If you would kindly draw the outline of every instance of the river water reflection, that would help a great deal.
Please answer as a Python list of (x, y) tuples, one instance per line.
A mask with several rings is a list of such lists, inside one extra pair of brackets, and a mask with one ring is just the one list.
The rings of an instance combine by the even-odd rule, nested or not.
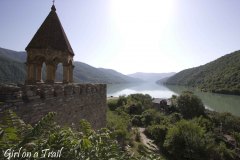
[(139, 83), (117, 84), (111, 84), (107, 86), (107, 96), (114, 96), (127, 95), (135, 93), (139, 93), (148, 94), (156, 98), (170, 98), (173, 94), (178, 95), (183, 91), (189, 90), (190, 91), (194, 92), (197, 96), (201, 98), (206, 107), (207, 107), (216, 111), (221, 112), (229, 112), (235, 115), (236, 115), (240, 116), (240, 96), (228, 95), (219, 94), (203, 92), (196, 90), (196, 89), (179, 86), (160, 85), (153, 82), (152, 83), (148, 82), (150, 83)]

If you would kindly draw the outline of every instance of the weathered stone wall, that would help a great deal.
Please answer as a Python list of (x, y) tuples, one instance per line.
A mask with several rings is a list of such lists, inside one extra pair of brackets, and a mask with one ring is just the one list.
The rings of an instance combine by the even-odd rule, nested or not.
[(104, 84), (54, 84), (50, 85), (44, 84), (40, 84), (36, 85), (26, 85), (19, 87), (8, 87), (4, 86), (0, 87), (0, 101), (5, 101), (0, 107), (1, 110), (7, 109), (11, 109), (26, 122), (32, 124), (36, 123), (41, 117), (45, 115), (49, 112), (57, 112), (56, 121), (61, 125), (69, 125), (78, 124), (81, 119), (85, 119), (91, 123), (94, 129), (98, 129), (106, 125), (106, 85)]

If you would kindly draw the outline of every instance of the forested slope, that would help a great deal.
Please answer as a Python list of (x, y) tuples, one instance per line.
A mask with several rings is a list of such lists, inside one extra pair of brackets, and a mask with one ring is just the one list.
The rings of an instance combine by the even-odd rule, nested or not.
[[(138, 82), (141, 80), (134, 78), (130, 77), (122, 74), (116, 71), (108, 69), (98, 68), (93, 67), (85, 63), (76, 61), (74, 63), (75, 68), (74, 69), (74, 81), (78, 83), (121, 83)], [(26, 58), (27, 54), (24, 52), (18, 52), (6, 49), (0, 48), (0, 83), (24, 83), (26, 75), (26, 66), (24, 63), (26, 62)], [(62, 81), (63, 74), (61, 65), (59, 65), (57, 69), (56, 76), (56, 80), (58, 81)], [(46, 69), (44, 65), (43, 67), (43, 79), (45, 79), (46, 75)]]
[(230, 54), (228, 54), (216, 60), (201, 66), (184, 70), (178, 73), (171, 77), (167, 80), (166, 84), (177, 85), (183, 85), (197, 87), (203, 90), (204, 91), (209, 91), (217, 93), (231, 94), (235, 94), (240, 95), (240, 51), (237, 51)]

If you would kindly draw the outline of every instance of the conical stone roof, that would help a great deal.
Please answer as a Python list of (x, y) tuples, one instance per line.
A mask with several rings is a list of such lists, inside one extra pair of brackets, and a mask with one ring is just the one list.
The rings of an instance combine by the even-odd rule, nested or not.
[(55, 6), (53, 5), (49, 14), (36, 33), (26, 48), (26, 52), (27, 51), (30, 49), (52, 49), (67, 52), (70, 54), (74, 55), (74, 53), (68, 40), (60, 21), (57, 15)]

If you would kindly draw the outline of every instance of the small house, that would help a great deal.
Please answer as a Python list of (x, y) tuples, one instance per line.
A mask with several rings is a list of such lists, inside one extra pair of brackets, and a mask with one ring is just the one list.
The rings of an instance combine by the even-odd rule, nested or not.
[(169, 108), (169, 105), (170, 107), (172, 103), (170, 99), (158, 98), (154, 98), (152, 102), (153, 103), (153, 107), (158, 110), (165, 111)]

